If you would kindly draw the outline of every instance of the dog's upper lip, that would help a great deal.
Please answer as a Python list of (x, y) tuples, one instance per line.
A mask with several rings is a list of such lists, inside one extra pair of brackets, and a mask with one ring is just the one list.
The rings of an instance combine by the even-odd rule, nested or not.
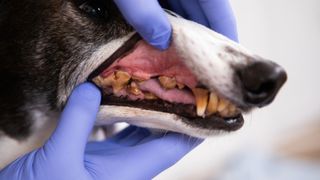
[(133, 48), (140, 39), (141, 41), (142, 37), (138, 34), (136, 33), (128, 40), (117, 50), (107, 59), (96, 69), (89, 75), (88, 80), (91, 81), (92, 81), (92, 79), (100, 74), (108, 67), (113, 63), (114, 63), (114, 61), (123, 56), (131, 50), (133, 49)]

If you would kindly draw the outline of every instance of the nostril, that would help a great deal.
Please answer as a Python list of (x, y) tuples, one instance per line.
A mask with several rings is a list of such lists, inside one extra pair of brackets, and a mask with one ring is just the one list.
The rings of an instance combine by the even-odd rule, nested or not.
[(242, 84), (244, 96), (245, 101), (248, 103), (261, 106), (265, 105), (271, 102), (274, 98), (279, 90), (286, 80), (287, 76), (284, 70), (278, 65), (274, 63), (270, 62), (257, 62), (248, 66), (241, 70), (239, 76)]

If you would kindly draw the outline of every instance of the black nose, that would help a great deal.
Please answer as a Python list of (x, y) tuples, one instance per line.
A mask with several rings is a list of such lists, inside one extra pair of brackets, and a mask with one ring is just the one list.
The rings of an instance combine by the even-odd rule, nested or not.
[(248, 103), (259, 106), (263, 106), (269, 104), (275, 97), (277, 93), (287, 79), (287, 75), (285, 71), (278, 65), (274, 63), (270, 62), (256, 62), (241, 70), (239, 76), (240, 74), (240, 79), (242, 84), (245, 102)]

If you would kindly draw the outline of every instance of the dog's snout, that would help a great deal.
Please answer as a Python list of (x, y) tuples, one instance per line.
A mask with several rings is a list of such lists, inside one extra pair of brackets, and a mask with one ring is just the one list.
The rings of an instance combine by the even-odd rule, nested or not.
[(261, 61), (262, 62), (256, 62), (248, 66), (241, 70), (239, 75), (242, 85), (244, 95), (244, 99), (247, 103), (259, 106), (263, 106), (269, 104), (275, 97), (277, 93), (282, 86), (285, 82), (287, 78), (286, 72), (278, 65), (274, 63)]

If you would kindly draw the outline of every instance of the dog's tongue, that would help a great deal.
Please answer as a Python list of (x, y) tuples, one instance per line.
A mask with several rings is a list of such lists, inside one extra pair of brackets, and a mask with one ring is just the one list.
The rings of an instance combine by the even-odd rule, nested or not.
[(153, 93), (154, 94), (158, 97), (166, 101), (173, 103), (191, 104), (195, 104), (195, 98), (191, 92), (189, 91), (184, 90), (180, 90), (176, 88), (168, 90), (164, 89), (159, 83), (156, 79), (149, 79), (149, 80), (139, 83), (139, 86), (141, 90)]
[(153, 77), (162, 76), (175, 77), (178, 83), (184, 84), (193, 89), (197, 84), (197, 79), (183, 63), (178, 57), (174, 47), (170, 47), (167, 51), (160, 51), (149, 45), (143, 41), (139, 41), (131, 52), (125, 56), (117, 60), (106, 70), (102, 74), (102, 76), (106, 77), (116, 70), (121, 70), (127, 72), (133, 76), (143, 80), (147, 80)]

